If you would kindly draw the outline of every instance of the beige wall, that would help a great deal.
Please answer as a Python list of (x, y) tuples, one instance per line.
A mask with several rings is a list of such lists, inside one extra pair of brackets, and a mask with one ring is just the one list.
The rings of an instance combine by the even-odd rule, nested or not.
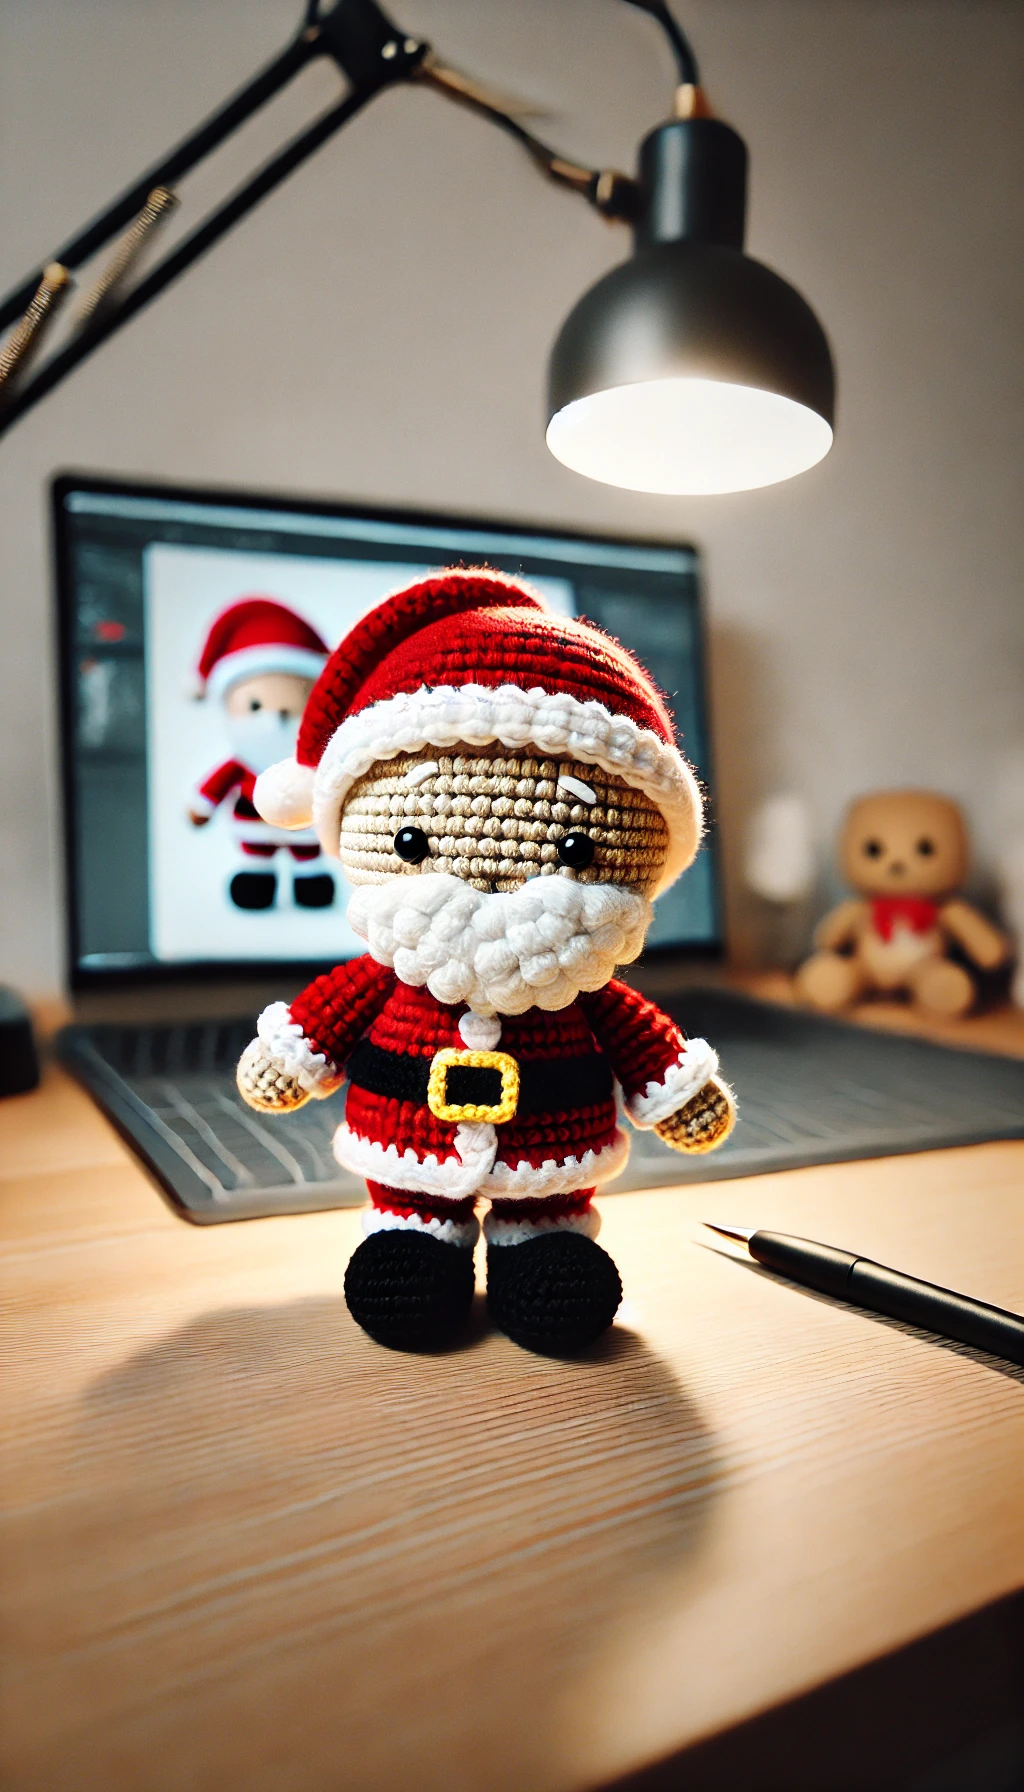
[[(583, 288), (626, 250), (626, 242), (569, 197), (545, 187), (502, 136), (424, 93), (388, 95), (0, 445), (2, 554), (0, 975), (32, 991), (56, 987), (62, 966), (50, 579), (44, 487), (55, 468), (72, 467), (431, 505), (695, 539), (706, 551), (723, 830), (733, 876), (744, 814), (769, 789), (795, 787), (811, 801), (824, 853), (843, 801), (866, 786), (911, 780), (946, 788), (964, 800), (975, 824), (982, 872), (994, 849), (993, 784), (1009, 748), (1024, 741), (1020, 341), (1021, 9), (1015, 5), (808, 0), (686, 0), (713, 101), (749, 140), (753, 168), (750, 248), (806, 291), (831, 332), (840, 374), (839, 437), (828, 461), (790, 486), (723, 499), (681, 501), (620, 495), (576, 479), (547, 456), (541, 433), (544, 355), (562, 316)], [(0, 4), (0, 258), (6, 287), (285, 41), (299, 0), (3, 0)], [(401, 17), (463, 65), (545, 104), (550, 136), (585, 158), (628, 165), (638, 137), (665, 109), (671, 73), (653, 25), (607, 0), (401, 0)], [(337, 88), (322, 68), (277, 113), (288, 130)], [(261, 126), (220, 167), (231, 180), (272, 141)]]

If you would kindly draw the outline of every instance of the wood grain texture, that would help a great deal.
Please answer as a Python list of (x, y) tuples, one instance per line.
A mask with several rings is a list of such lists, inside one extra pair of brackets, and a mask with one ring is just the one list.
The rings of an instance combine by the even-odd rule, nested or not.
[(353, 1326), (340, 1297), (344, 1261), (359, 1237), (359, 1214), (341, 1212), (193, 1230), (175, 1219), (85, 1096), (52, 1068), (41, 1091), (0, 1105), (0, 1188), (4, 1257), (3, 1625), (6, 1640), (1, 1777), (8, 1792), (320, 1792), (398, 1787), (545, 1792), (593, 1785), (750, 1716), (1000, 1596), (1024, 1579), (1024, 1376), (993, 1360), (795, 1290), (700, 1243), (702, 1216), (815, 1234), (1011, 1307), (1024, 1305), (1024, 1144), (995, 1145), (603, 1199), (604, 1239), (621, 1267), (628, 1306), (608, 1343), (575, 1365), (529, 1357), (480, 1322), (463, 1350), (419, 1359), (381, 1351)]

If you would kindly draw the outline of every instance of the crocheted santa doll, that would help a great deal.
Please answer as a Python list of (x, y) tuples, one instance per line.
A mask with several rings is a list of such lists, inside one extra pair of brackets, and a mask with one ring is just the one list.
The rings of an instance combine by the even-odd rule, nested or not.
[(524, 584), (488, 571), (451, 570), (393, 596), (363, 620), (334, 652), (305, 710), (295, 756), (256, 780), (255, 806), (273, 826), (315, 826), (325, 851), (338, 858), (356, 890), (347, 917), (370, 951), (319, 978), (291, 1003), (268, 1007), (238, 1067), (239, 1089), (251, 1105), (274, 1113), (349, 1084), (345, 1120), (334, 1140), (338, 1161), (368, 1178), (367, 1236), (349, 1262), (344, 1288), (351, 1313), (374, 1339), (403, 1348), (439, 1342), (465, 1320), (472, 1298), (477, 1203), (486, 1199), (488, 1302), (497, 1324), (524, 1347), (553, 1352), (586, 1345), (611, 1324), (622, 1296), (618, 1270), (596, 1241), (595, 1188), (622, 1170), (629, 1150), (615, 1096), (619, 1084), (629, 1120), (682, 1151), (706, 1151), (721, 1143), (733, 1124), (734, 1106), (708, 1043), (689, 1039), (653, 1004), (612, 975), (640, 954), (656, 896), (692, 862), (701, 836), (701, 800), (661, 699), (637, 661), (595, 626), (554, 616)]
[(246, 597), (223, 611), (210, 627), (198, 664), (197, 696), (221, 702), (231, 754), (202, 780), (190, 798), (189, 817), (195, 827), (204, 826), (222, 805), (232, 799), (231, 826), (245, 868), (235, 874), (228, 888), (233, 902), (241, 909), (267, 909), (275, 902), (276, 877), (271, 867), (280, 849), (308, 870), (294, 879), (295, 902), (304, 907), (327, 907), (334, 899), (334, 879), (323, 871), (307, 874), (320, 853), (319, 841), (312, 828), (289, 834), (270, 826), (258, 813), (252, 801), (257, 776), (294, 748), (300, 719), (308, 696), (327, 659), (328, 649), (316, 631), (287, 607), (268, 597)]

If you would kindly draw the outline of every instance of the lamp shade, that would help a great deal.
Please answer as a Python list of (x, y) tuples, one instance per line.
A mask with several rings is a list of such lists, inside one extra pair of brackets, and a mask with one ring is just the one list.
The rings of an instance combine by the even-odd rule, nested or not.
[(738, 134), (717, 120), (688, 118), (658, 128), (642, 147), (637, 247), (634, 255), (584, 295), (561, 328), (550, 359), (547, 443), (557, 458), (583, 475), (632, 489), (675, 494), (721, 493), (768, 485), (806, 470), (826, 454), (832, 442), (835, 379), (827, 338), (809, 305), (779, 275), (742, 253), (747, 155)]

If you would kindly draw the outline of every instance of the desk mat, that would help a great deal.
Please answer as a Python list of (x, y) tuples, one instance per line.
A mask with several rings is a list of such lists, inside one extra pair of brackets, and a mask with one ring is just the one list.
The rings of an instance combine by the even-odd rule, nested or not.
[(730, 1139), (715, 1153), (689, 1160), (665, 1147), (653, 1133), (633, 1134), (630, 1165), (613, 1187), (617, 1190), (726, 1179), (818, 1164), (908, 1153), (1024, 1136), (1024, 1060), (962, 1050), (759, 1001), (728, 991), (696, 988), (660, 1002), (690, 1037), (706, 1037), (719, 1053), (722, 1073), (737, 1095), (739, 1118)]
[[(1024, 1137), (1024, 1060), (962, 1051), (759, 1002), (731, 992), (696, 988), (663, 1002), (689, 1035), (707, 1037), (720, 1053), (723, 1074), (736, 1090), (740, 1116), (733, 1135), (720, 1152), (691, 1159), (671, 1151), (652, 1133), (633, 1133), (630, 1165), (606, 1192), (723, 1179), (817, 1164)], [(234, 1067), (256, 1024), (251, 1017), (186, 1025), (74, 1025), (58, 1036), (58, 1055), (104, 1110), (182, 1216), (201, 1223), (362, 1204), (365, 1184), (336, 1165), (331, 1152), (331, 1137), (343, 1114), (344, 1093), (272, 1120), (245, 1107), (235, 1088)]]

